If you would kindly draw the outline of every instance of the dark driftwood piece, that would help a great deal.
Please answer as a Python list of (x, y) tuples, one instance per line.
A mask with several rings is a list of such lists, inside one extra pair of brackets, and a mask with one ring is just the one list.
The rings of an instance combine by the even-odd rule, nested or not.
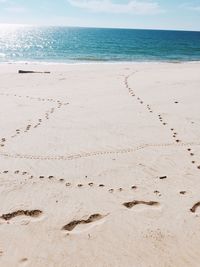
[(36, 73), (49, 74), (51, 73), (49, 72), (43, 72), (33, 71), (29, 71), (19, 70), (18, 73), (21, 74), (25, 74)]

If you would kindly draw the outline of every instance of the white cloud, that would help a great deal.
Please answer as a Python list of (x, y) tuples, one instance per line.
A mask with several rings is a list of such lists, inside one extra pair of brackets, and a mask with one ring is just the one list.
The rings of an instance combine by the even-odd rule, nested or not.
[(12, 13), (24, 13), (28, 10), (26, 8), (19, 6), (13, 6), (5, 8), (6, 11)]
[(158, 3), (150, 1), (146, 1), (132, 0), (125, 4), (114, 3), (112, 0), (68, 0), (69, 3), (73, 6), (80, 8), (87, 9), (94, 12), (114, 13), (119, 14), (154, 14), (163, 12)]
[(188, 10), (200, 12), (200, 5), (193, 5), (186, 3), (185, 3), (181, 5), (181, 7)]
[(191, 5), (190, 10), (196, 11), (200, 11), (200, 6), (194, 6), (192, 7)]

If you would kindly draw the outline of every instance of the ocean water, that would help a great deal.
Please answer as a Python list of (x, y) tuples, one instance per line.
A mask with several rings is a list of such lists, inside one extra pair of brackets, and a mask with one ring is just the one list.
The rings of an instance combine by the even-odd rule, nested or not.
[(27, 62), (60, 62), (64, 63), (77, 62), (98, 62), (100, 61), (113, 62), (164, 61), (200, 61), (200, 32), (172, 31), (148, 30), (111, 29), (85, 28), (51, 27), (0, 27), (0, 62), (16, 62), (20, 61)]

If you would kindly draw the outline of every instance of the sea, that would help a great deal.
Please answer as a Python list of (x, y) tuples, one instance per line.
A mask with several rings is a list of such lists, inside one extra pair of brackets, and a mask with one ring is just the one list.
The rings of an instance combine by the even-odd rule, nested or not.
[(196, 61), (200, 61), (200, 32), (157, 30), (114, 29), (92, 28), (64, 27), (48, 27), (22, 26), (2, 27), (0, 29), (0, 63), (9, 62), (9, 63), (22, 62), (70, 63), (106, 62), (173, 62)]

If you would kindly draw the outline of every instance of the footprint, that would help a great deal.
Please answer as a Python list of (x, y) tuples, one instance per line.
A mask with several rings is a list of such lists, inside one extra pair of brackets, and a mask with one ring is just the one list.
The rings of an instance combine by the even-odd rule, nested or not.
[(24, 263), (28, 261), (28, 259), (26, 258), (22, 258), (20, 261), (20, 263)]
[(159, 202), (152, 201), (146, 202), (148, 201), (139, 201), (135, 200), (131, 202), (126, 202), (122, 204), (125, 206), (125, 207), (130, 209), (131, 208), (137, 205), (142, 205), (140, 204), (144, 205), (153, 206), (158, 206), (159, 204)]
[(167, 179), (167, 176), (161, 176), (163, 177), (159, 177), (159, 179), (164, 180), (162, 179)]
[(42, 213), (42, 211), (38, 210), (20, 210), (10, 213), (1, 215), (0, 218), (6, 221), (8, 221), (14, 218), (14, 217), (23, 216), (35, 217), (39, 217)]
[(89, 218), (85, 220), (76, 220), (72, 221), (68, 224), (62, 227), (62, 230), (69, 231), (71, 231), (76, 227), (81, 224), (89, 224), (94, 222), (100, 220), (105, 217), (106, 216), (104, 216), (100, 214), (94, 214), (90, 216), (89, 217)]
[(190, 210), (192, 213), (195, 213), (197, 209), (200, 205), (200, 201), (195, 204), (193, 206)]
[(131, 189), (135, 189), (133, 190), (137, 189), (137, 186), (132, 186)]

